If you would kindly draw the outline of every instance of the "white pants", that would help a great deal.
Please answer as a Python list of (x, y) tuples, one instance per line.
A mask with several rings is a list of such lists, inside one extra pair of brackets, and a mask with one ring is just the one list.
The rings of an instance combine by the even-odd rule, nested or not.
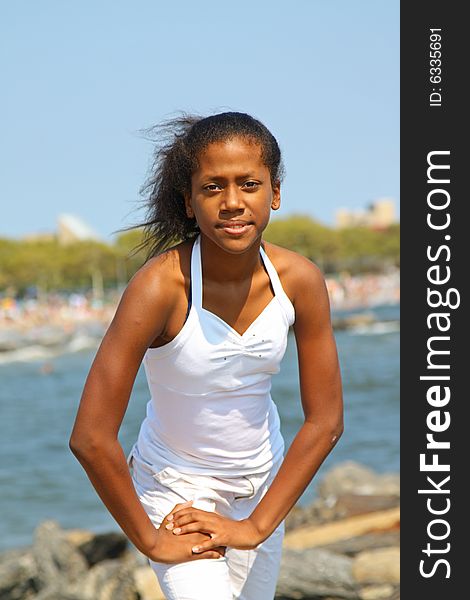
[[(202, 559), (173, 564), (160, 563), (149, 560), (167, 600), (273, 600), (280, 566), (284, 528), (284, 520), (268, 539), (252, 550), (241, 550), (227, 547), (225, 556), (218, 559)], [(172, 467), (168, 467), (158, 472), (153, 472), (151, 466), (140, 458), (137, 450), (133, 448), (128, 460), (137, 494), (152, 523), (158, 528), (165, 517), (177, 503), (193, 500), (193, 507), (208, 511), (212, 511), (235, 520), (240, 520), (248, 517), (264, 495), (282, 463), (282, 459), (267, 473), (225, 478), (181, 473)]]

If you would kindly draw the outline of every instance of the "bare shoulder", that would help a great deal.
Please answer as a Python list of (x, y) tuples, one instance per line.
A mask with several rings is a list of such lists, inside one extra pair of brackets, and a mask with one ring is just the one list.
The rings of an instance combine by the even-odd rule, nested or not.
[(164, 333), (175, 306), (184, 293), (189, 281), (189, 258), (192, 241), (183, 242), (148, 260), (134, 275), (129, 282), (120, 301), (110, 328), (111, 332), (118, 332), (120, 341), (124, 337), (130, 342), (134, 343), (141, 350), (145, 350), (152, 342), (156, 338)]
[(148, 302), (158, 302), (163, 301), (169, 305), (184, 285), (185, 277), (185, 273), (188, 269), (188, 250), (188, 242), (183, 242), (150, 259), (132, 276), (126, 289), (126, 293), (131, 294), (137, 294), (144, 300)]
[[(149, 259), (135, 274), (133, 278), (137, 279), (140, 283), (144, 283), (151, 286), (157, 286), (163, 281), (172, 288), (172, 283), (177, 283), (180, 279), (188, 265), (188, 260), (191, 250), (191, 242), (186, 241), (180, 243)], [(172, 290), (166, 289), (167, 292)]]
[(304, 256), (296, 252), (277, 245), (264, 241), (265, 250), (274, 266), (278, 274), (285, 292), (295, 306), (298, 302), (300, 298), (313, 294), (314, 296), (323, 295), (325, 291), (325, 282), (323, 274), (316, 264)]
[(285, 292), (291, 300), (295, 311), (295, 320), (293, 328), (299, 345), (305, 339), (309, 344), (314, 339), (318, 340), (328, 338), (330, 341), (332, 336), (329, 296), (323, 274), (316, 264), (304, 256), (298, 253), (273, 244), (266, 244), (266, 251), (277, 271)]

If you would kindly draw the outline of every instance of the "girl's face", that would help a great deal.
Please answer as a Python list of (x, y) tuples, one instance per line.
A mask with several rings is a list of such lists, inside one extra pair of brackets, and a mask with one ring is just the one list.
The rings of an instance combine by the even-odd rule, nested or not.
[(199, 168), (192, 174), (191, 185), (191, 194), (184, 197), (188, 217), (195, 217), (201, 232), (221, 248), (234, 253), (242, 252), (252, 246), (261, 236), (269, 221), (271, 209), (276, 210), (280, 207), (280, 184), (272, 185), (269, 168), (262, 162), (260, 145), (237, 137), (232, 139), (210, 144), (198, 157)]

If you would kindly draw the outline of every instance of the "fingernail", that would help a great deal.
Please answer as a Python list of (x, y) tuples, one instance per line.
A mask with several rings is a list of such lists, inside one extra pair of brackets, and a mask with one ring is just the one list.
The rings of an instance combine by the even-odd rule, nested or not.
[(167, 519), (168, 521), (172, 521), (173, 519), (173, 514), (172, 514), (170, 515), (169, 515)]
[(192, 549), (192, 550), (194, 553), (198, 553), (200, 551), (200, 547), (198, 546), (194, 546)]
[(173, 529), (174, 525), (173, 523), (169, 523), (165, 525), (166, 529), (170, 530)]
[(178, 527), (174, 529), (173, 532), (173, 533), (178, 534), (181, 532), (181, 528)]

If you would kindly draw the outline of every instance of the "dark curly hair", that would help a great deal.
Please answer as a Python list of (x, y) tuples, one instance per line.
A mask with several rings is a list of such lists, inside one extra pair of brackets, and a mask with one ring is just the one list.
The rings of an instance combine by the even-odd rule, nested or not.
[(191, 176), (198, 167), (198, 155), (212, 143), (240, 137), (255, 143), (261, 147), (261, 156), (264, 164), (268, 167), (273, 185), (283, 180), (284, 171), (280, 149), (276, 139), (262, 123), (248, 114), (237, 112), (225, 112), (206, 117), (186, 114), (169, 120), (144, 131), (155, 144), (155, 148), (150, 175), (141, 190), (146, 210), (146, 221), (117, 231), (127, 231), (138, 228), (143, 228), (143, 239), (133, 252), (147, 250), (146, 260), (160, 253), (177, 242), (193, 238), (200, 231), (195, 218), (188, 218), (185, 207), (184, 195), (191, 192)]

